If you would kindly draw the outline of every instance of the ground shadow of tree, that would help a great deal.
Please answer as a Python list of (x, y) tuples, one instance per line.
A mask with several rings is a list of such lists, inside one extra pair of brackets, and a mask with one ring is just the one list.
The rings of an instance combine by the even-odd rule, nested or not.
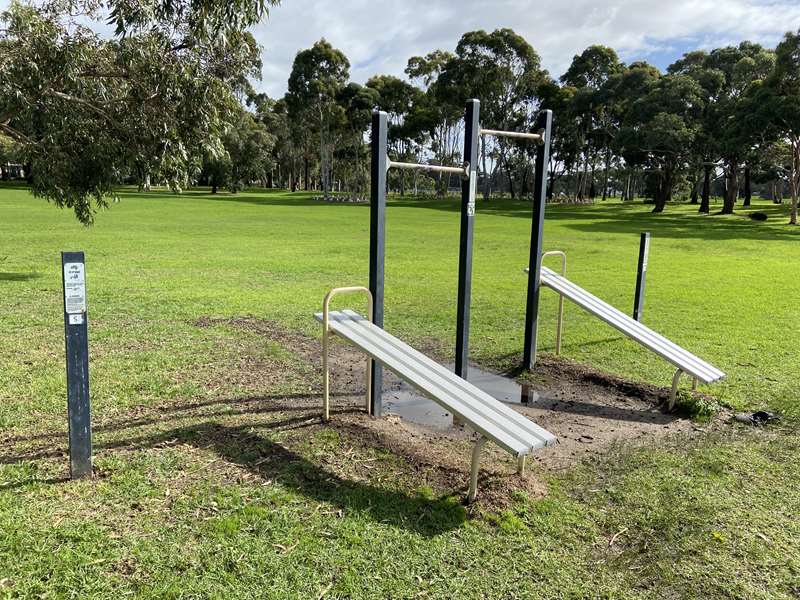
[[(307, 413), (262, 423), (249, 423), (245, 425), (226, 425), (210, 421), (134, 436), (129, 435), (96, 443), (95, 450), (151, 448), (180, 443), (216, 453), (223, 461), (243, 467), (265, 481), (272, 481), (315, 501), (332, 504), (348, 514), (361, 513), (378, 522), (407, 529), (423, 536), (430, 537), (455, 529), (467, 519), (466, 510), (454, 495), (433, 498), (419, 493), (408, 493), (401, 489), (392, 489), (392, 485), (381, 487), (369, 483), (347, 479), (270, 439), (268, 433), (259, 433), (260, 428), (269, 431), (301, 428), (320, 421), (317, 417), (309, 418)], [(65, 456), (65, 449), (60, 443), (56, 446), (23, 455), (0, 456), (0, 464), (12, 464), (24, 461)], [(131, 422), (101, 429), (111, 433), (151, 424), (149, 420), (143, 422), (138, 419)], [(0, 491), (35, 483), (60, 483), (63, 479), (20, 481), (1, 487)]]
[(249, 426), (225, 426), (214, 423), (205, 423), (200, 425), (168, 432), (165, 436), (209, 449), (228, 462), (239, 465), (265, 480), (275, 481), (313, 500), (334, 505), (348, 513), (357, 512), (365, 514), (375, 521), (407, 529), (428, 537), (454, 529), (466, 520), (466, 511), (453, 495), (432, 499), (420, 494), (411, 494), (366, 483), (345, 479), (298, 454), (253, 431)]

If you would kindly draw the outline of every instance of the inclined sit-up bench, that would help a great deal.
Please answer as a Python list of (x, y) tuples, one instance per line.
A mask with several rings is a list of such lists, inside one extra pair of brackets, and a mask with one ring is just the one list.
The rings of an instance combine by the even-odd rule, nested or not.
[[(533, 451), (556, 442), (555, 436), (444, 367), (372, 323), (373, 313), (373, 298), (366, 287), (347, 287), (332, 290), (325, 296), (322, 312), (314, 315), (323, 324), (323, 418), (327, 421), (330, 417), (329, 336), (335, 335), (349, 342), (367, 355), (367, 378), (366, 409), (369, 414), (372, 404), (371, 393), (372, 362), (376, 361), (394, 373), (441, 406), (479, 434), (472, 455), (468, 501), (472, 502), (476, 496), (478, 471), (481, 451), (486, 441), (490, 440), (517, 458), (519, 472), (523, 473), (525, 457)], [(351, 310), (329, 312), (329, 306), (332, 298), (337, 294), (364, 292), (369, 298), (368, 319)]]
[(540, 283), (560, 295), (557, 329), (556, 354), (560, 353), (563, 324), (563, 298), (568, 299), (591, 314), (597, 317), (674, 365), (677, 369), (673, 377), (669, 406), (670, 411), (674, 406), (680, 377), (685, 373), (693, 377), (693, 390), (698, 380), (708, 384), (721, 380), (725, 377), (725, 373), (629, 316), (598, 298), (566, 278), (566, 256), (561, 250), (542, 253), (542, 258), (552, 255), (559, 255), (562, 260), (561, 275), (544, 266), (540, 267)]

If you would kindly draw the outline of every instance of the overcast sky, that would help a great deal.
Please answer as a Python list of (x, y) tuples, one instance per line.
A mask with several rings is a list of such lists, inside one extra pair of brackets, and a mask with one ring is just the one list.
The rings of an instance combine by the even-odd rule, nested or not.
[(272, 9), (269, 19), (255, 30), (256, 36), (264, 48), (264, 70), (261, 88), (274, 97), (283, 94), (293, 58), (299, 49), (308, 47), (323, 36), (347, 55), (351, 63), (351, 79), (362, 83), (374, 73), (387, 73), (402, 76), (408, 58), (437, 48), (453, 50), (462, 33), (476, 29), (512, 28), (527, 39), (541, 56), (545, 67), (556, 77), (561, 75), (575, 54), (592, 44), (604, 44), (615, 48), (626, 61), (645, 59), (663, 69), (687, 49), (716, 47), (749, 39), (773, 47), (785, 31), (800, 28), (800, 0), (527, 0), (406, 0), (391, 2), (363, 0), (285, 0), (281, 6)]
[[(747, 39), (773, 47), (786, 30), (800, 28), (800, 0), (556, 0), (552, 2), (541, 0), (406, 0), (391, 2), (363, 0), (284, 0), (254, 32), (263, 49), (263, 80), (257, 87), (274, 97), (284, 94), (292, 62), (297, 52), (323, 37), (345, 53), (351, 62), (351, 79), (363, 83), (372, 74), (385, 73), (402, 76), (408, 58), (437, 48), (453, 50), (462, 33), (472, 30), (510, 27), (525, 37), (542, 57), (544, 67), (557, 77), (561, 75), (575, 54), (592, 44), (604, 44), (615, 48), (624, 61), (644, 59), (663, 69), (686, 50), (732, 44)], [(9, 0), (0, 0), (0, 7), (8, 6)]]

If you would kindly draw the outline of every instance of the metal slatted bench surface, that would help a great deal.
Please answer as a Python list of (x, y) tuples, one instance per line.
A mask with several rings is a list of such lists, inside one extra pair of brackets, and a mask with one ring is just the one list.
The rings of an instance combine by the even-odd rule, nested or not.
[[(534, 450), (557, 442), (555, 436), (522, 415), (372, 323), (361, 315), (351, 310), (329, 312), (329, 329), (354, 345), (449, 411), (478, 432), (518, 458), (526, 456)], [(314, 315), (321, 322), (322, 312)]]
[(725, 373), (637, 321), (621, 311), (606, 303), (547, 267), (541, 267), (541, 283), (555, 291), (633, 339), (671, 363), (679, 369), (706, 383), (712, 383), (725, 377)]

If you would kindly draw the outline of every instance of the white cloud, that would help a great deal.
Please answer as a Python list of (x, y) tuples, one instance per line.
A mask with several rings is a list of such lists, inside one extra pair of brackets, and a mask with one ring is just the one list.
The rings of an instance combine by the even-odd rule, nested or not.
[(384, 2), (364, 0), (284, 0), (283, 5), (272, 9), (269, 19), (254, 31), (263, 48), (264, 72), (260, 88), (276, 97), (284, 92), (292, 61), (298, 50), (308, 47), (323, 36), (350, 58), (352, 80), (362, 82), (375, 73), (388, 73), (402, 76), (408, 58), (438, 48), (453, 50), (462, 33), (472, 30), (510, 27), (525, 37), (542, 56), (544, 66), (556, 77), (563, 73), (574, 55), (589, 45), (598, 43), (614, 47), (626, 61), (678, 55), (688, 48), (722, 45), (746, 39), (773, 46), (786, 30), (800, 28), (800, 5), (794, 0), (580, 0), (549, 2), (538, 0), (495, 1), (483, 0), (405, 0), (401, 2)]
[[(282, 96), (295, 54), (323, 37), (349, 56), (352, 80), (363, 82), (372, 74), (387, 73), (402, 76), (408, 58), (438, 48), (453, 50), (462, 33), (472, 30), (510, 27), (525, 37), (541, 55), (545, 67), (555, 76), (562, 74), (575, 54), (592, 44), (603, 44), (615, 48), (624, 60), (648, 59), (658, 63), (672, 58), (691, 48), (711, 48), (748, 39), (770, 46), (775, 45), (784, 32), (800, 27), (800, 3), (796, 0), (562, 0), (554, 2), (539, 0), (406, 0), (393, 2), (362, 0), (283, 0), (283, 5), (272, 8), (268, 19), (253, 30), (263, 49), (263, 80), (258, 86), (272, 96)], [(0, 10), (8, 5), (10, 0), (0, 0)]]

